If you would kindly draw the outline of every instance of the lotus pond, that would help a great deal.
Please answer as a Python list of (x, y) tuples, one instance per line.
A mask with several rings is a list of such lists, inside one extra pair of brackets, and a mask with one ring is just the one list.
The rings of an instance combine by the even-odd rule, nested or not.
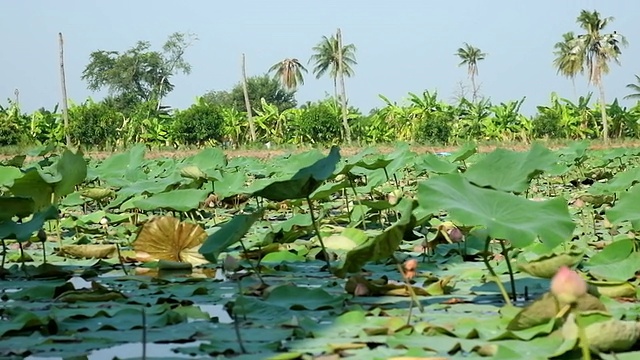
[[(101, 160), (90, 159), (80, 151), (47, 147), (0, 163), (0, 237), (2, 244), (0, 323), (0, 357), (4, 359), (216, 358), (255, 359), (460, 359), (485, 357), (500, 359), (640, 359), (640, 306), (637, 301), (640, 264), (640, 184), (640, 149), (589, 150), (586, 143), (577, 142), (556, 151), (535, 143), (527, 152), (499, 149), (483, 154), (471, 143), (450, 154), (416, 153), (403, 143), (387, 154), (368, 148), (355, 155), (342, 156), (339, 148), (284, 155), (266, 160), (248, 157), (228, 158), (220, 149), (209, 148), (187, 158), (147, 158), (143, 145)], [(561, 282), (553, 276), (566, 270), (589, 287), (570, 301), (556, 294), (576, 288), (571, 281)]]

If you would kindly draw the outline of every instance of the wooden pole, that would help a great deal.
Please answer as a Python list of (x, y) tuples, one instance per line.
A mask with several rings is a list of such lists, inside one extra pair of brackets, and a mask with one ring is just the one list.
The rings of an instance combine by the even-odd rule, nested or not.
[(343, 51), (342, 36), (340, 28), (339, 27), (336, 34), (338, 45), (338, 74), (340, 78), (341, 90), (342, 117), (346, 143), (351, 145), (351, 133), (347, 115), (347, 103), (345, 86), (344, 75)]
[(71, 147), (71, 139), (69, 131), (68, 106), (67, 94), (66, 85), (64, 65), (64, 45), (63, 36), (61, 32), (59, 34), (59, 46), (60, 68), (61, 83), (62, 99), (62, 113), (64, 124), (64, 131), (66, 139), (66, 143), (67, 147)]
[(246, 64), (245, 53), (242, 54), (242, 59), (241, 63), (242, 67), (242, 79), (244, 96), (245, 104), (247, 112), (247, 118), (249, 125), (251, 140), (254, 144), (256, 141), (256, 134), (252, 116), (252, 111), (249, 98), (247, 82), (246, 71)]

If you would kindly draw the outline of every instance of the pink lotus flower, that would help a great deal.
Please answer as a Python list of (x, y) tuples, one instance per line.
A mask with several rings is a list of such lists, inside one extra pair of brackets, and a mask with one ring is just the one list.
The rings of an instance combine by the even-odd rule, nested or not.
[(577, 299), (587, 293), (587, 283), (578, 273), (570, 269), (566, 266), (562, 266), (553, 277), (551, 281), (551, 292), (561, 303), (568, 304), (576, 303)]

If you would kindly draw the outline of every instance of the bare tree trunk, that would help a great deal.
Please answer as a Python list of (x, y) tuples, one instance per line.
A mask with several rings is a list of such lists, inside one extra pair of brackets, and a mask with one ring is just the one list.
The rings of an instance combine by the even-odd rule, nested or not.
[(572, 83), (573, 93), (575, 101), (579, 100), (578, 99), (576, 87), (575, 81), (575, 77), (572, 76), (571, 79)]
[(337, 29), (338, 53), (338, 75), (340, 76), (341, 90), (342, 112), (342, 117), (346, 140), (349, 145), (351, 144), (351, 132), (350, 127), (348, 123), (347, 112), (347, 103), (345, 86), (344, 75), (343, 52), (342, 37), (340, 28)]
[(256, 142), (256, 134), (252, 115), (252, 111), (250, 103), (247, 84), (246, 69), (246, 64), (245, 55), (243, 52), (242, 57), (242, 74), (243, 88), (245, 104), (247, 112), (247, 118), (249, 125), (251, 140), (252, 142)]
[(609, 145), (608, 124), (608, 120), (606, 111), (606, 107), (605, 94), (604, 87), (602, 83), (602, 79), (599, 79), (598, 85), (600, 96), (600, 102), (603, 132), (603, 138), (605, 145)]
[(15, 89), (14, 91), (15, 99), (16, 106), (19, 108), (20, 107), (19, 94), (19, 89)]
[(477, 96), (477, 89), (475, 81), (475, 77), (474, 73), (471, 73), (470, 78), (471, 78), (472, 88), (472, 101), (475, 105), (476, 102)]
[(66, 139), (66, 143), (67, 147), (71, 147), (71, 140), (69, 130), (68, 104), (65, 75), (64, 64), (64, 45), (63, 36), (61, 32), (59, 34), (59, 46), (60, 68), (61, 83), (62, 99), (62, 113), (64, 124), (64, 131)]

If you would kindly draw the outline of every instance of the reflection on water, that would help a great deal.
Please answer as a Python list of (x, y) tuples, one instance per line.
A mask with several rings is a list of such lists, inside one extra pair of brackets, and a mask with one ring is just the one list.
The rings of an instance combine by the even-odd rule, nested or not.
[[(87, 360), (111, 360), (116, 357), (120, 359), (142, 359), (142, 343), (129, 343), (93, 351), (87, 355)], [(195, 347), (201, 345), (201, 341), (188, 342), (190, 343), (178, 344), (174, 343), (170, 344), (147, 344), (146, 353), (146, 358), (158, 357), (182, 359), (195, 359), (195, 355), (191, 356), (186, 354), (177, 353), (171, 350), (181, 347)], [(31, 357), (24, 358), (27, 360), (62, 360), (62, 358), (50, 357)]]
[(197, 306), (204, 312), (208, 313), (212, 318), (217, 317), (220, 323), (232, 323), (233, 321), (229, 314), (224, 309), (223, 305), (212, 305), (214, 304), (208, 305), (199, 304), (195, 306)]

